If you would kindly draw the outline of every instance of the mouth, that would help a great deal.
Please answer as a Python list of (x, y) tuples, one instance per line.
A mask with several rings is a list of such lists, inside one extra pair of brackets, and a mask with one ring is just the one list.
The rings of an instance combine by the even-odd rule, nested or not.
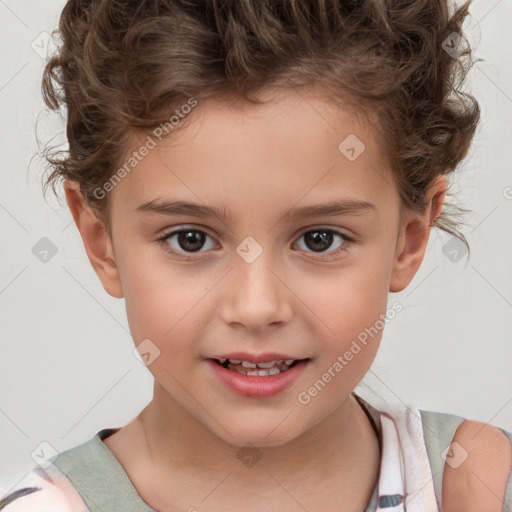
[[(235, 354), (225, 354), (206, 359), (207, 364), (216, 379), (224, 386), (232, 392), (246, 397), (260, 399), (269, 398), (277, 395), (291, 387), (306, 370), (312, 358), (296, 359), (287, 359), (288, 355), (272, 353), (256, 355), (237, 353)], [(232, 356), (227, 358), (222, 356)], [(243, 357), (244, 359), (235, 359)]]
[(298, 363), (302, 361), (306, 362), (310, 360), (310, 358), (298, 359), (275, 360), (266, 362), (254, 362), (237, 359), (219, 358), (210, 358), (211, 361), (224, 368), (243, 375), (265, 377), (276, 375), (283, 373), (294, 367)]

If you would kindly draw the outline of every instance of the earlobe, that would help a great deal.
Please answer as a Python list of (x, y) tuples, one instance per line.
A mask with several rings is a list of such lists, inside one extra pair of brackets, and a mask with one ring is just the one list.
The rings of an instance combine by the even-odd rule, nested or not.
[(428, 190), (427, 195), (427, 205), (423, 213), (409, 212), (405, 215), (400, 229), (393, 268), (390, 281), (389, 292), (399, 292), (406, 288), (413, 278), (422, 263), (429, 239), (431, 229), (442, 210), (446, 191), (446, 180), (444, 176), (439, 176)]
[(87, 204), (80, 190), (79, 184), (73, 181), (67, 180), (64, 185), (65, 194), (67, 203), (81, 237), (90, 262), (99, 278), (105, 290), (113, 297), (120, 298), (124, 296), (122, 289), (121, 282), (113, 250), (113, 245), (104, 223), (95, 215)]

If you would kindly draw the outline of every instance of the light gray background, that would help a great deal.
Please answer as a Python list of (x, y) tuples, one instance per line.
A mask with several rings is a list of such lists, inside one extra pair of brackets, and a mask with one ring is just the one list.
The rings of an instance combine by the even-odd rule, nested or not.
[[(30, 161), (37, 149), (34, 126), (39, 115), (38, 135), (43, 143), (64, 130), (64, 124), (53, 114), (45, 113), (39, 87), (44, 63), (39, 47), (44, 47), (44, 35), (56, 26), (64, 1), (47, 0), (43, 2), (0, 0), (0, 54), (1, 153), (0, 224), (1, 229), (0, 312), (1, 359), (0, 454), (1, 491), (15, 484), (36, 461), (30, 454), (48, 451), (45, 441), (59, 452), (90, 439), (101, 428), (121, 426), (134, 417), (152, 397), (152, 376), (133, 354), (133, 344), (128, 328), (123, 302), (106, 294), (91, 266), (64, 200), (61, 207), (50, 192), (45, 203), (41, 191), (42, 163), (36, 158)], [(459, 192), (457, 204), (472, 209), (465, 232), (472, 249), (471, 259), (453, 262), (443, 254), (443, 247), (451, 237), (433, 230), (424, 264), (407, 290), (389, 296), (389, 306), (397, 299), (405, 308), (385, 329), (379, 354), (367, 377), (372, 387), (379, 386), (380, 393), (419, 408), (456, 414), (512, 430), (512, 187), (511, 157), (512, 135), (512, 1), (476, 0), (465, 26), (476, 57), (485, 58), (471, 70), (469, 86), (481, 105), (483, 117), (474, 145), (452, 189)], [(58, 252), (44, 264), (31, 251), (42, 237), (50, 238)]]

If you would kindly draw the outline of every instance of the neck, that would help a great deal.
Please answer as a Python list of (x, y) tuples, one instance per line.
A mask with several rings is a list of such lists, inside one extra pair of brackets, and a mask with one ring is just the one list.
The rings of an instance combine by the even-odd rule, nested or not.
[[(272, 475), (278, 480), (293, 474), (296, 479), (299, 472), (307, 476), (309, 483), (316, 479), (321, 481), (329, 474), (346, 475), (347, 479), (361, 477), (358, 467), (367, 470), (370, 460), (376, 475), (378, 467), (378, 442), (370, 422), (359, 404), (351, 394), (326, 418), (299, 436), (281, 445), (268, 447), (256, 447), (249, 449), (231, 445), (213, 433), (181, 407), (156, 381), (153, 399), (138, 417), (139, 426), (145, 440), (146, 450), (156, 474), (171, 476), (179, 467), (179, 473), (189, 471), (197, 476), (231, 472), (231, 481), (237, 481), (247, 491), (252, 487), (260, 492), (263, 479), (268, 481), (268, 474)], [(244, 455), (249, 457), (244, 465), (240, 463)]]

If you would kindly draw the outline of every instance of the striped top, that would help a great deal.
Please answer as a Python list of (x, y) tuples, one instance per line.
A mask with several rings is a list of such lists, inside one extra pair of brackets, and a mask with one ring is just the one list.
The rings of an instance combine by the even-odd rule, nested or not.
[[(442, 480), (445, 461), (449, 464), (461, 464), (456, 460), (462, 456), (451, 443), (456, 429), (466, 418), (450, 414), (421, 410), (408, 407), (380, 406), (378, 410), (357, 394), (353, 393), (367, 415), (378, 437), (381, 457), (378, 478), (365, 512), (441, 512)], [(121, 510), (137, 512), (158, 512), (142, 500), (120, 463), (102, 441), (120, 428), (106, 428), (101, 430), (89, 441), (58, 454), (30, 470), (20, 484), (9, 490), (0, 501), (0, 510), (8, 512), (34, 511), (41, 512), (117, 512)], [(509, 471), (502, 512), (512, 512), (512, 466)], [(512, 445), (512, 433), (500, 429), (505, 435)]]

